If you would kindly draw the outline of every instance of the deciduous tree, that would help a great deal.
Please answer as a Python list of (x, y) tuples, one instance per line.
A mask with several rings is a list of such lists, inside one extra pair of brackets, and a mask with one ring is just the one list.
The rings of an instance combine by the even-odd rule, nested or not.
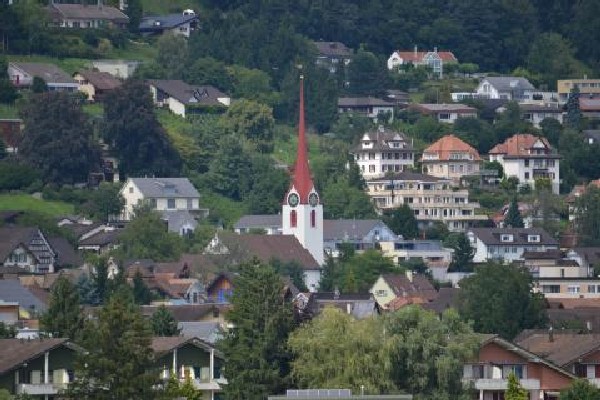
[(559, 399), (562, 400), (600, 400), (600, 390), (586, 379), (578, 379), (573, 381), (569, 387), (565, 390), (561, 391)]
[(415, 218), (413, 210), (405, 203), (400, 207), (384, 211), (383, 220), (393, 232), (398, 235), (402, 235), (406, 239), (413, 239), (417, 237), (419, 233), (417, 220)]
[(580, 238), (581, 243), (586, 246), (595, 246), (600, 244), (600, 189), (599, 189), (593, 185), (588, 185), (584, 194), (577, 199), (576, 204), (576, 223), (575, 225)]

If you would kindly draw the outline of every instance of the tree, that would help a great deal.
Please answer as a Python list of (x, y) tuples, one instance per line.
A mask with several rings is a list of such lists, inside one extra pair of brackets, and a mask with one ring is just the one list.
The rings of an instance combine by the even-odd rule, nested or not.
[(158, 51), (157, 52), (156, 62), (163, 70), (167, 79), (182, 79), (186, 69), (188, 55), (186, 39), (181, 35), (173, 33), (165, 33), (158, 38), (156, 45)]
[(588, 185), (584, 194), (576, 200), (576, 215), (575, 226), (580, 238), (582, 245), (589, 246), (595, 246), (600, 244), (600, 189), (592, 185)]
[(518, 203), (516, 195), (511, 202), (508, 209), (506, 216), (504, 220), (504, 226), (512, 228), (523, 228), (524, 224), (523, 219), (520, 213)]
[(338, 271), (337, 264), (333, 257), (329, 254), (327, 254), (324, 267), (323, 268), (320, 279), (318, 289), (323, 292), (332, 292), (335, 290), (338, 279)]
[(304, 272), (302, 268), (299, 263), (295, 261), (287, 262), (283, 262), (277, 259), (272, 259), (269, 263), (275, 270), (279, 274), (284, 277), (289, 277), (292, 282), (300, 292), (307, 292), (308, 290), (305, 283), (304, 276)]
[(41, 325), (45, 332), (51, 334), (55, 337), (74, 339), (83, 325), (81, 312), (79, 295), (76, 287), (64, 276), (60, 276), (56, 281), (51, 291), (48, 309), (42, 316), (40, 320)]
[(127, 6), (126, 13), (129, 18), (128, 28), (130, 32), (137, 33), (139, 32), (139, 27), (141, 19), (143, 15), (143, 0), (127, 0)]
[(101, 309), (97, 320), (86, 320), (81, 344), (86, 350), (76, 361), (75, 381), (70, 384), (67, 395), (71, 398), (102, 400), (125, 400), (132, 399), (139, 400), (155, 398), (155, 390), (153, 386), (158, 383), (158, 374), (152, 369), (153, 353), (151, 346), (151, 329), (138, 308), (134, 303), (130, 292), (122, 288), (111, 296), (106, 305)]
[(56, 184), (87, 182), (89, 173), (97, 169), (100, 161), (100, 154), (98, 146), (93, 139), (93, 130), (81, 108), (80, 104), (75, 101), (74, 97), (64, 93), (51, 92), (31, 96), (21, 113), (25, 126), (23, 137), (19, 147), (19, 154), (27, 164), (40, 171), (44, 181)]
[(544, 118), (540, 123), (541, 132), (543, 137), (547, 139), (551, 145), (557, 147), (559, 143), (560, 138), (563, 131), (563, 126), (559, 121), (554, 118)]
[(117, 154), (120, 172), (124, 175), (142, 176), (147, 175), (162, 177), (167, 176), (171, 177), (178, 176), (181, 166), (181, 158), (171, 143), (166, 132), (161, 126), (154, 113), (154, 106), (149, 89), (143, 82), (135, 81), (126, 81), (121, 87), (110, 92), (105, 101), (105, 140)]
[(575, 379), (567, 389), (561, 391), (559, 399), (562, 400), (600, 400), (600, 390), (586, 379)]
[(567, 102), (566, 106), (567, 112), (565, 123), (567, 127), (573, 130), (579, 131), (581, 128), (581, 122), (582, 116), (579, 103), (580, 93), (579, 87), (576, 84), (571, 90)]
[(152, 329), (155, 336), (178, 336), (180, 333), (177, 322), (170, 311), (164, 305), (160, 305), (156, 311), (152, 315), (151, 319)]
[(293, 328), (293, 307), (284, 299), (282, 280), (272, 267), (264, 265), (245, 264), (240, 266), (239, 274), (234, 283), (235, 289), (231, 298), (232, 309), (228, 314), (228, 320), (233, 326), (217, 344), (225, 359), (224, 366), (228, 376), (228, 383), (223, 391), (227, 400), (254, 400), (263, 399), (270, 394), (283, 392), (289, 385), (289, 364), (291, 357), (286, 343), (289, 335)]
[(489, 263), (476, 268), (475, 274), (461, 281), (461, 292), (459, 296), (459, 309), (464, 318), (473, 321), (475, 331), (481, 333), (496, 333), (509, 341), (524, 329), (544, 327), (547, 319), (543, 295), (532, 291), (532, 277), (528, 270), (517, 266)]
[(144, 305), (149, 304), (152, 300), (152, 294), (149, 288), (147, 287), (142, 278), (141, 272), (138, 270), (135, 274), (132, 282), (133, 284), (133, 294), (134, 302), (139, 305)]
[(96, 305), (100, 304), (100, 300), (97, 292), (95, 283), (93, 277), (91, 278), (86, 274), (82, 274), (78, 279), (76, 284), (76, 288), (79, 295), (81, 304), (90, 305)]
[(348, 218), (364, 219), (365, 218), (374, 218), (376, 214), (374, 210), (373, 205), (369, 197), (363, 190), (349, 186), (347, 179), (340, 179), (338, 182), (327, 185), (323, 190), (323, 195), (324, 213), (326, 217), (331, 219)]
[(473, 259), (475, 251), (466, 235), (462, 233), (456, 233), (448, 236), (445, 240), (444, 244), (454, 250), (453, 257), (448, 270), (451, 272), (470, 272), (473, 268)]
[(104, 222), (109, 222), (110, 217), (119, 215), (124, 207), (125, 201), (124, 199), (120, 194), (121, 185), (106, 182), (102, 182), (96, 190), (92, 191), (89, 199), (82, 207), (89, 216)]
[(228, 109), (222, 121), (225, 131), (234, 135), (245, 138), (251, 142), (259, 152), (272, 152), (273, 145), (272, 143), (274, 126), (275, 122), (271, 108), (255, 101), (242, 99), (233, 103)]
[(197, 58), (186, 73), (186, 80), (195, 85), (212, 85), (223, 91), (227, 91), (231, 90), (232, 85), (230, 77), (225, 64), (211, 57), (203, 57), (201, 58)]
[(37, 76), (34, 76), (32, 81), (31, 90), (33, 93), (37, 94), (44, 93), (48, 92), (48, 87), (46, 81), (41, 78)]
[(151, 259), (157, 261), (164, 261), (178, 259), (183, 249), (183, 243), (181, 238), (176, 234), (168, 231), (165, 223), (157, 212), (152, 210), (138, 209), (135, 216), (132, 221), (128, 223), (118, 240), (120, 245), (117, 251), (124, 259), (140, 258)]
[(510, 372), (508, 378), (508, 386), (507, 390), (505, 394), (505, 400), (528, 400), (529, 396), (527, 391), (521, 386), (518, 378), (514, 372)]
[(362, 48), (357, 51), (352, 61), (349, 65), (348, 72), (349, 87), (348, 91), (353, 94), (377, 96), (383, 94), (386, 88), (387, 80), (386, 69), (376, 55)]
[(405, 202), (401, 207), (396, 208), (384, 211), (383, 218), (384, 221), (393, 232), (398, 235), (402, 235), (406, 239), (412, 239), (417, 238), (419, 233), (418, 224), (413, 211)]
[(6, 323), (2, 322), (0, 322), (0, 339), (4, 339), (13, 338), (15, 337), (17, 332), (15, 327)]
[(18, 98), (18, 94), (15, 87), (12, 84), (8, 75), (8, 65), (7, 61), (5, 57), (0, 57), (0, 103), (8, 104), (12, 104)]
[[(359, 254), (352, 253), (341, 255), (339, 262), (339, 276), (335, 286), (345, 293), (366, 293), (372, 286), (381, 274), (391, 273), (397, 270), (391, 259), (382, 255), (379, 251), (371, 249)], [(353, 243), (347, 243), (348, 247), (353, 246)]]

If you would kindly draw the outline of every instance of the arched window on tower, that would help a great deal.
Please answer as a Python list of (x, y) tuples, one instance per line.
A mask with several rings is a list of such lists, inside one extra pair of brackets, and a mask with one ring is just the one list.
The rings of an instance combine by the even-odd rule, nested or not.
[(312, 210), (310, 215), (310, 219), (311, 227), (314, 228), (316, 227), (316, 211), (314, 210)]
[(292, 210), (290, 214), (290, 226), (293, 228), (297, 227), (297, 214), (296, 210)]

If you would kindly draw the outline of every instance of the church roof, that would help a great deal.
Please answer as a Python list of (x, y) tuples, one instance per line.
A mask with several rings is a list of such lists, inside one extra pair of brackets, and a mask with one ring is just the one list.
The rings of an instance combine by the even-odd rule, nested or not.
[(298, 144), (296, 162), (294, 168), (292, 184), (290, 191), (293, 187), (298, 193), (300, 198), (300, 204), (308, 204), (308, 197), (310, 192), (315, 188), (312, 180), (308, 161), (307, 148), (307, 144), (305, 132), (304, 105), (304, 92), (303, 88), (304, 84), (303, 78), (301, 75), (299, 114), (298, 139)]

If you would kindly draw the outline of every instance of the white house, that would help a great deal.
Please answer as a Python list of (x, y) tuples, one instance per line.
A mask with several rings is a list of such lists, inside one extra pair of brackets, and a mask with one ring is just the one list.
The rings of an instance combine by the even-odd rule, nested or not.
[(481, 263), (489, 261), (497, 261), (505, 263), (510, 263), (522, 259), (523, 253), (536, 251), (541, 252), (551, 249), (558, 249), (559, 245), (557, 240), (544, 230), (539, 228), (472, 228), (467, 231), (467, 236), (475, 252), (473, 261), (477, 263)]
[(140, 64), (140, 61), (131, 60), (107, 59), (103, 59), (99, 60), (95, 60), (91, 61), (92, 67), (96, 71), (108, 73), (115, 77), (123, 79), (127, 79), (133, 76), (134, 72)]
[(459, 103), (454, 104), (416, 104), (410, 107), (422, 114), (430, 116), (442, 123), (452, 124), (459, 118), (477, 118), (477, 111), (475, 108)]
[(539, 137), (529, 134), (516, 134), (508, 139), (503, 143), (497, 145), (489, 151), (489, 161), (498, 161), (503, 167), (505, 177), (517, 177), (520, 185), (528, 185), (533, 188), (535, 184), (536, 179), (546, 179), (550, 180), (553, 193), (558, 194), (560, 186), (560, 157), (545, 138)]
[(0, 266), (13, 266), (21, 268), (29, 272), (36, 273), (53, 273), (57, 260), (58, 256), (46, 237), (40, 229), (25, 227), (2, 227), (0, 230)]
[[(535, 104), (519, 104), (520, 109), (522, 118), (526, 121), (530, 122), (533, 126), (539, 129), (541, 126), (541, 122), (546, 119), (554, 119), (562, 124), (564, 119), (564, 111), (558, 107), (558, 103), (556, 103), (556, 106), (547, 106)], [(499, 112), (503, 109), (501, 108), (497, 110)]]
[(397, 50), (392, 53), (387, 62), (388, 69), (391, 70), (397, 67), (408, 64), (412, 64), (416, 66), (425, 65), (432, 69), (433, 73), (439, 76), (443, 76), (443, 65), (449, 63), (458, 63), (458, 61), (452, 52), (443, 51), (439, 52), (435, 47), (433, 51), (419, 52), (415, 45), (414, 51), (403, 51)]
[(188, 115), (203, 112), (203, 108), (220, 107), (224, 108), (229, 106), (231, 101), (230, 97), (212, 86), (196, 86), (190, 85), (180, 80), (148, 80), (154, 103), (159, 107), (165, 107), (175, 114), (185, 118)]
[(404, 133), (386, 130), (381, 125), (377, 130), (366, 132), (363, 136), (360, 143), (352, 152), (355, 160), (360, 170), (362, 175), (365, 179), (384, 176), (387, 173), (397, 173), (402, 172), (407, 168), (414, 167), (415, 153), (411, 142), (407, 140)]
[(9, 62), (8, 67), (8, 76), (14, 86), (19, 87), (31, 87), (34, 77), (38, 77), (44, 81), (48, 87), (48, 91), (73, 92), (77, 91), (79, 86), (77, 82), (68, 74), (54, 64), (40, 63)]
[(343, 113), (356, 114), (366, 116), (376, 121), (378, 117), (383, 116), (389, 120), (393, 120), (395, 103), (388, 101), (372, 97), (340, 97), (338, 100), (338, 112)]
[(451, 179), (457, 181), (464, 176), (475, 175), (479, 174), (482, 160), (477, 150), (459, 138), (454, 135), (445, 135), (425, 149), (423, 151), (423, 155), (421, 161), (423, 172), (435, 177)]
[(139, 26), (139, 32), (143, 34), (158, 35), (166, 33), (170, 33), (176, 35), (180, 35), (189, 38), (192, 32), (198, 29), (199, 18), (193, 10), (188, 9), (178, 14), (172, 14), (161, 16), (151, 16), (143, 17)]
[(475, 92), (479, 97), (494, 99), (520, 100), (529, 98), (528, 94), (536, 91), (535, 87), (526, 79), (521, 77), (488, 77), (481, 80)]
[(163, 215), (163, 219), (168, 222), (169, 230), (181, 234), (185, 234), (194, 230), (196, 226), (195, 216), (204, 216), (209, 212), (205, 209), (201, 209), (199, 203), (200, 195), (190, 181), (186, 178), (129, 178), (125, 183), (120, 192), (125, 201), (121, 217), (125, 221), (131, 220), (134, 216), (136, 207), (143, 205), (148, 205), (153, 209), (158, 211)]

